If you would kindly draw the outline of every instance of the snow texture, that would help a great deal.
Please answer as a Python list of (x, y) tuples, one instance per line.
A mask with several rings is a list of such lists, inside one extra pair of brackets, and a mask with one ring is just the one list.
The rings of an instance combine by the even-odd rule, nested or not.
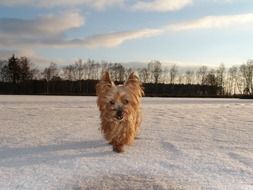
[(126, 148), (126, 152), (120, 154), (112, 152), (112, 148), (104, 140), (99, 130), (99, 114), (96, 104), (96, 97), (33, 96), (0, 96), (0, 190), (73, 190), (96, 189), (166, 189), (199, 190), (253, 190), (253, 102), (249, 100), (225, 99), (205, 99), (143, 98), (143, 121), (140, 134), (134, 145)]

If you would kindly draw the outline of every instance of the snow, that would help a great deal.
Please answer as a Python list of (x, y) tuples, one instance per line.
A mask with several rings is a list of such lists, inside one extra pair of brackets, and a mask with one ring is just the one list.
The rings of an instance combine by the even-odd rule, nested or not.
[(195, 190), (199, 189), (208, 190), (253, 190), (253, 107), (253, 101), (249, 100), (227, 99), (191, 99), (169, 98), (143, 98), (143, 121), (140, 134), (134, 145), (126, 148), (126, 152), (119, 154), (112, 152), (112, 148), (104, 140), (99, 130), (99, 115), (95, 97), (40, 96), (0, 96), (0, 189), (7, 190), (21, 189), (26, 190), (72, 190), (95, 189), (176, 189)]

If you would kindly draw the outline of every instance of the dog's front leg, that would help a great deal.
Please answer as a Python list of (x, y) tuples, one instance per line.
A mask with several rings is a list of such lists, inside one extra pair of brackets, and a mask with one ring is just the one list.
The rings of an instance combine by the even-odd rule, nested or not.
[(125, 145), (121, 144), (113, 144), (113, 151), (117, 152), (118, 153), (124, 152), (123, 146)]

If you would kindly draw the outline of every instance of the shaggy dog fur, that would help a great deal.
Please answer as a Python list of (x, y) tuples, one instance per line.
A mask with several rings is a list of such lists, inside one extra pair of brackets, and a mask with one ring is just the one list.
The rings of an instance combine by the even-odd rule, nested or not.
[(101, 125), (101, 130), (104, 135), (105, 139), (113, 146), (113, 150), (118, 153), (124, 151), (123, 146), (132, 144), (138, 132), (141, 121), (140, 99), (144, 92), (138, 77), (133, 73), (131, 73), (127, 81), (122, 85), (115, 85), (111, 80), (108, 72), (106, 71), (103, 75), (100, 81), (96, 87), (96, 93), (98, 97), (97, 102), (100, 111)]

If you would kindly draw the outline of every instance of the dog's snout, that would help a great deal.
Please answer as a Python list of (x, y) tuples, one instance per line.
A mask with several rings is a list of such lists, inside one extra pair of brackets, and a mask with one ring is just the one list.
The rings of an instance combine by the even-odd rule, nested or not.
[(119, 120), (123, 119), (123, 112), (122, 108), (118, 108), (116, 111), (116, 118)]
[(121, 116), (123, 113), (123, 111), (121, 110), (117, 110), (116, 114), (117, 116)]

